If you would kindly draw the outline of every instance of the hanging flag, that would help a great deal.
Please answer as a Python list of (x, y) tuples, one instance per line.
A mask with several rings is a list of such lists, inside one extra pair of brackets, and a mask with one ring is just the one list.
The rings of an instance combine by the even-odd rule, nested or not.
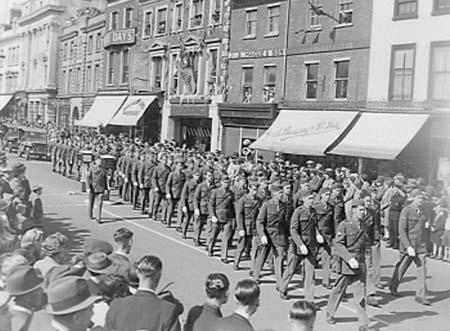
[(308, 1), (309, 6), (310, 4), (310, 8), (316, 15), (321, 16), (325, 16), (330, 18), (338, 23), (340, 23), (340, 21), (336, 18), (330, 14), (325, 11), (322, 7), (314, 4), (309, 0)]

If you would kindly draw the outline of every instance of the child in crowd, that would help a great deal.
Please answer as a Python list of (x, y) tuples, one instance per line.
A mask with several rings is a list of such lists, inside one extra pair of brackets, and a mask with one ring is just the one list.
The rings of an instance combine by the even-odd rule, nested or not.
[(431, 227), (431, 237), (430, 237), (433, 247), (432, 255), (431, 258), (442, 260), (443, 256), (443, 236), (445, 232), (445, 227), (448, 216), (448, 209), (447, 203), (445, 199), (441, 199), (438, 203), (435, 208), (435, 218), (433, 223)]

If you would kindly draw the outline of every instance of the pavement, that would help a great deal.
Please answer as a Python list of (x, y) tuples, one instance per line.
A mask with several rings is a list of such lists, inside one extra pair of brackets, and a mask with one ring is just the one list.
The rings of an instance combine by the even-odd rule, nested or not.
[[(114, 232), (121, 227), (126, 227), (135, 233), (131, 256), (135, 259), (147, 254), (159, 255), (163, 262), (163, 275), (160, 287), (171, 281), (175, 283), (170, 288), (174, 294), (185, 306), (184, 320), (191, 306), (203, 303), (205, 296), (203, 288), (207, 274), (214, 272), (223, 272), (229, 276), (232, 286), (239, 280), (248, 278), (249, 261), (241, 263), (242, 270), (234, 271), (231, 264), (226, 265), (220, 262), (218, 246), (215, 258), (208, 257), (204, 248), (195, 247), (191, 240), (183, 240), (178, 232), (148, 218), (137, 211), (133, 211), (130, 205), (117, 205), (106, 203), (103, 211), (104, 223), (100, 225), (88, 218), (87, 205), (87, 195), (81, 193), (81, 183), (52, 172), (50, 162), (19, 159), (27, 166), (27, 175), (32, 185), (40, 184), (45, 188), (42, 198), (46, 215), (45, 225), (48, 233), (59, 231), (67, 235), (73, 252), (81, 252), (84, 240), (91, 236), (111, 241)], [(414, 301), (416, 272), (414, 266), (410, 267), (399, 289), (401, 296), (397, 298), (390, 295), (388, 289), (377, 292), (382, 304), (380, 308), (367, 307), (373, 330), (417, 331), (421, 330), (450, 331), (450, 264), (442, 261), (427, 260), (427, 277), (428, 293), (432, 306), (428, 307), (422, 306)], [(274, 278), (266, 273), (262, 277), (260, 308), (252, 318), (252, 323), (256, 330), (272, 330), (281, 331), (290, 329), (288, 316), (289, 308), (295, 300), (303, 298), (302, 284), (296, 274), (289, 293), (291, 300), (283, 302), (275, 290)], [(358, 330), (357, 316), (351, 298), (343, 300), (336, 314), (337, 325), (327, 325), (325, 317), (325, 312), (329, 291), (320, 286), (321, 272), (319, 269), (316, 273), (316, 302), (322, 309), (318, 312), (315, 330), (328, 331)], [(387, 285), (398, 257), (398, 252), (382, 247), (382, 281)], [(36, 331), (45, 330), (42, 313), (38, 313), (30, 330)], [(224, 315), (230, 314), (234, 308), (233, 295), (222, 309)], [(11, 156), (8, 164), (12, 165), (19, 160)], [(114, 191), (110, 200), (118, 200)]]

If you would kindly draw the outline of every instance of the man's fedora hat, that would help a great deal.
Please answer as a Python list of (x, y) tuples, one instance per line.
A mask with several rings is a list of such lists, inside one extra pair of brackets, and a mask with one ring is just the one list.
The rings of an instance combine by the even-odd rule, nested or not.
[(90, 255), (86, 258), (86, 268), (91, 272), (101, 274), (107, 274), (116, 273), (117, 269), (117, 266), (105, 253), (101, 252), (97, 252)]
[(6, 279), (5, 284), (6, 282), (5, 290), (12, 296), (17, 296), (26, 294), (31, 292), (43, 286), (44, 279), (38, 275), (37, 270), (30, 266), (17, 266), (9, 273)]

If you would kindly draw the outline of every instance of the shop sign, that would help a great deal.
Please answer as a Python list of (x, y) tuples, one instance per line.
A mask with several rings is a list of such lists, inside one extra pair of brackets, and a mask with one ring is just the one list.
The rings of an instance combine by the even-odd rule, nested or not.
[(209, 106), (207, 105), (171, 105), (171, 116), (174, 117), (209, 117)]
[(229, 58), (232, 59), (245, 59), (258, 58), (275, 57), (284, 56), (285, 54), (285, 49), (264, 49), (260, 50), (248, 50), (232, 52), (229, 53)]
[(135, 30), (136, 29), (132, 28), (130, 29), (126, 29), (110, 31), (106, 32), (104, 39), (104, 45), (105, 47), (113, 45), (119, 45), (132, 44), (136, 42), (136, 35)]

